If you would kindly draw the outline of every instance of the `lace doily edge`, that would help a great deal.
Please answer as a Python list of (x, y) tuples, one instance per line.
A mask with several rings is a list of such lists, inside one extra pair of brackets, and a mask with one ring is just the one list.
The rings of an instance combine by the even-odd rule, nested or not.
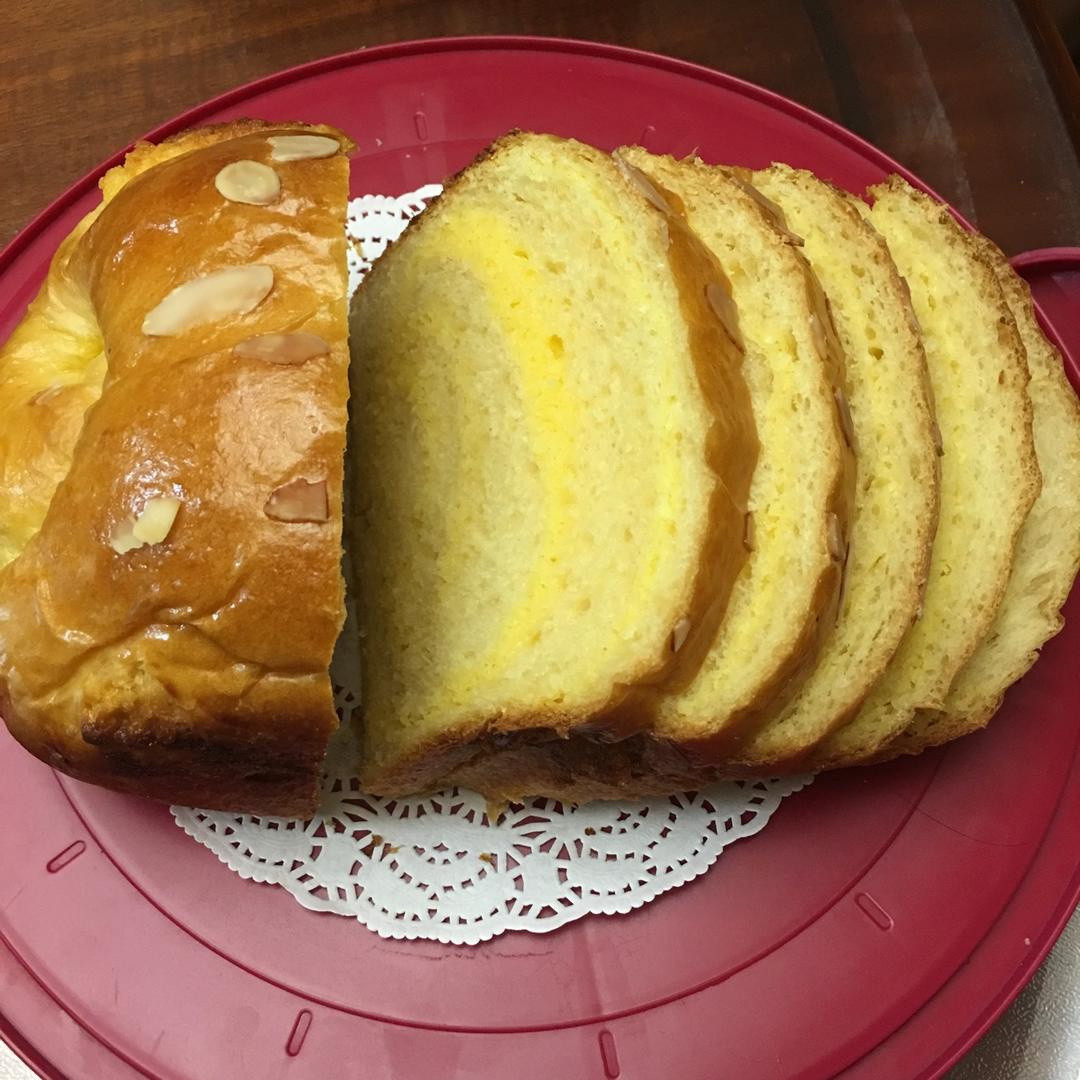
[(672, 890), (686, 885), (705, 874), (731, 844), (754, 836), (765, 828), (783, 799), (804, 789), (813, 780), (812, 775), (783, 779), (770, 793), (775, 796), (775, 803), (767, 813), (758, 813), (738, 836), (703, 853), (704, 859), (687, 861), (682, 874), (666, 876), (656, 891), (646, 895), (630, 895), (624, 898), (607, 899), (595, 906), (573, 907), (538, 922), (478, 926), (475, 933), (411, 933), (383, 923), (388, 921), (379, 911), (370, 922), (362, 911), (342, 912), (324, 905), (309, 894), (288, 889), (280, 875), (261, 874), (247, 866), (231, 862), (226, 855), (205, 843), (186, 820), (186, 815), (201, 812), (190, 808), (170, 807), (174, 821), (191, 839), (211, 852), (221, 864), (244, 880), (282, 888), (294, 900), (308, 911), (353, 919), (385, 940), (406, 941), (430, 941), (450, 945), (477, 945), (514, 930), (539, 934), (551, 932), (588, 915), (624, 915), (642, 907)]

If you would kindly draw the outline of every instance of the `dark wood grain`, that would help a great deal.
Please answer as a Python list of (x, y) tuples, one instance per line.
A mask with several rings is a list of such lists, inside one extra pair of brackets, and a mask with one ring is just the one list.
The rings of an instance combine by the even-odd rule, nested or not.
[(892, 153), (973, 218), (1009, 252), (1047, 245), (1080, 243), (1080, 167), (1076, 141), (1080, 103), (1076, 74), (1039, 0), (949, 0), (756, 0), (752, 3), (717, 0), (516, 0), (322, 0), (318, 3), (265, 0), (6, 0), (0, 48), (0, 242), (4, 242), (55, 195), (109, 154), (177, 112), (241, 82), (315, 57), (394, 40), (460, 34), (526, 33), (585, 38), (631, 45), (689, 59), (764, 84), (840, 121)]

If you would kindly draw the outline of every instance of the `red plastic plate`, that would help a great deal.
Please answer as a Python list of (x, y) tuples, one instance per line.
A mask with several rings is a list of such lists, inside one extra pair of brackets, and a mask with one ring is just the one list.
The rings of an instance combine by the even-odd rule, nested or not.
[[(786, 802), (762, 835), (731, 848), (707, 876), (626, 917), (588, 918), (545, 936), (509, 934), (473, 949), (384, 941), (348, 920), (306, 912), (281, 890), (242, 881), (174, 827), (166, 809), (59, 778), (0, 734), (0, 985), (4, 1035), (40, 1072), (51, 1077), (257, 1078), (353, 1075), (376, 1078), (727, 1077), (747, 1079), (935, 1077), (986, 1028), (1044, 956), (1077, 900), (1080, 791), (1075, 664), (1080, 635), (1075, 617), (985, 733), (918, 759), (825, 777)], [(488, 38), (409, 43), (333, 58), (264, 79), (187, 113), (150, 136), (242, 115), (329, 122), (356, 137), (352, 193), (405, 191), (454, 172), (495, 136), (514, 126), (572, 135), (603, 147), (638, 141), (655, 150), (758, 166), (776, 158), (809, 168), (854, 191), (901, 167), (845, 130), (767, 91), (689, 64), (613, 47), (551, 40)], [(97, 170), (45, 211), (0, 256), (0, 334), (8, 332), (36, 289), (59, 239), (94, 202)], [(1055, 300), (1073, 272), (1058, 257), (1036, 282), (1058, 333), (1080, 344), (1075, 308)]]

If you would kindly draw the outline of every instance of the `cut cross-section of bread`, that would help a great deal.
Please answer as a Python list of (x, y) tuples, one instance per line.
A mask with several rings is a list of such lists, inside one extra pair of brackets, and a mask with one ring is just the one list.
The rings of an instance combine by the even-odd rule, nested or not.
[(842, 610), (838, 625), (826, 642), (813, 671), (787, 707), (735, 752), (730, 764), (751, 773), (792, 767), (834, 729), (850, 719), (881, 675), (914, 620), (922, 598), (937, 519), (938, 472), (929, 381), (920, 335), (904, 284), (880, 235), (864, 220), (851, 197), (804, 171), (778, 165), (753, 174), (753, 184), (782, 210), (789, 227), (805, 240), (802, 250), (826, 292), (846, 360), (846, 381), (858, 463), (858, 480)]
[(955, 677), (990, 629), (1009, 579), (1017, 537), (1041, 483), (1032, 436), (1032, 414), (1024, 347), (993, 266), (980, 247), (944, 207), (895, 176), (871, 190), (870, 220), (886, 239), (895, 262), (908, 283), (923, 336), (942, 446), (939, 520), (922, 611), (884, 675), (853, 720), (826, 739), (813, 757), (814, 766), (831, 767), (868, 760), (911, 722), (917, 710), (943, 708)]
[(378, 263), (353, 300), (351, 551), (357, 579), (364, 695), (364, 784), (377, 793), (414, 792), (444, 783), (454, 768), (476, 763), (470, 784), (491, 796), (551, 792), (540, 770), (508, 779), (492, 749), (556, 740), (570, 748), (632, 730), (648, 719), (651, 691), (691, 679), (711, 643), (743, 562), (746, 500), (758, 448), (723, 272), (677, 214), (599, 151), (565, 139), (516, 133), (502, 139), (454, 181)]
[(797, 689), (835, 622), (850, 516), (855, 464), (844, 434), (840, 410), (843, 399), (843, 355), (816, 279), (773, 209), (741, 177), (697, 160), (655, 156), (639, 148), (624, 148), (616, 152), (683, 203), (690, 225), (713, 251), (730, 280), (746, 348), (746, 371), (762, 450), (750, 493), (752, 553), (735, 587), (728, 614), (695, 681), (683, 692), (666, 696), (654, 724), (654, 733), (690, 753), (692, 761), (706, 765), (722, 760)]
[(1043, 485), (1020, 533), (1012, 569), (1002, 602), (989, 632), (957, 676), (941, 710), (923, 711), (887, 749), (883, 756), (920, 752), (925, 748), (947, 742), (984, 726), (999, 706), (1007, 688), (1033, 665), (1043, 644), (1063, 627), (1061, 610), (1080, 566), (1080, 404), (1064, 373), (1060, 356), (1039, 327), (1028, 287), (990, 240), (977, 238), (983, 254), (994, 267), (1024, 342), (1030, 375), (1028, 387), (1033, 409), (1034, 439)]

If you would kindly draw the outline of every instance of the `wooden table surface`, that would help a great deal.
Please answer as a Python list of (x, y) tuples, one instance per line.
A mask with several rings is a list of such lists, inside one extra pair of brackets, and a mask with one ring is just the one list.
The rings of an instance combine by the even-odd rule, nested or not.
[(733, 73), (790, 96), (851, 128), (902, 161), (972, 218), (1009, 253), (1041, 246), (1080, 244), (1080, 81), (1039, 0), (638, 0), (321, 0), (317, 3), (262, 0), (5, 0), (0, 52), (3, 121), (0, 151), (0, 245), (58, 193), (108, 155), (177, 112), (242, 82), (312, 58), (395, 40), (461, 34), (525, 33), (594, 39), (658, 51)]
[[(1009, 253), (1045, 246), (1080, 245), (1080, 80), (1040, 0), (541, 0), (322, 0), (318, 3), (259, 0), (5, 0), (0, 52), (2, 136), (0, 140), (0, 245), (80, 175), (135, 138), (182, 110), (239, 83), (320, 56), (396, 40), (462, 34), (541, 34), (613, 42), (665, 53), (735, 74), (783, 93), (844, 124), (902, 161), (974, 220)], [(956, 1072), (956, 1077), (1003, 1077), (1001, 1046), (1010, 1034), (1000, 1025)], [(1036, 986), (1013, 1009), (1020, 1016)]]

